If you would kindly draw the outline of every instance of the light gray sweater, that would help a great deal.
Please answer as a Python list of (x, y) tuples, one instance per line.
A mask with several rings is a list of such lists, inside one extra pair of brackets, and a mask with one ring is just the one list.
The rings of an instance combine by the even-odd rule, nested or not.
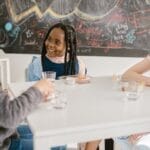
[(29, 89), (20, 96), (16, 98), (12, 101), (10, 101), (10, 99), (7, 93), (8, 92), (0, 91), (0, 150), (8, 150), (10, 143), (10, 139), (16, 132), (16, 128), (26, 117), (31, 111), (35, 109), (38, 103), (42, 101), (43, 97), (40, 91), (34, 87), (32, 87)]

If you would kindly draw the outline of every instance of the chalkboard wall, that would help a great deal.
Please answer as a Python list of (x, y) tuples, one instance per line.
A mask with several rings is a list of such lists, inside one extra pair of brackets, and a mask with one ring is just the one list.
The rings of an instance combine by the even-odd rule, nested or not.
[(67, 24), (72, 24), (75, 28), (77, 32), (78, 40), (78, 55), (117, 56), (131, 56), (142, 57), (149, 53), (150, 47), (150, 0), (0, 0), (0, 48), (4, 49), (5, 52), (14, 53), (40, 53), (42, 43), (45, 35), (49, 27), (54, 24), (61, 21)]

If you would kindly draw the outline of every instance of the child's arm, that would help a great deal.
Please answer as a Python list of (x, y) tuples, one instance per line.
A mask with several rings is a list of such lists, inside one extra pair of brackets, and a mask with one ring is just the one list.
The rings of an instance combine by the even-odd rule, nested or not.
[(122, 79), (125, 80), (134, 80), (139, 82), (143, 82), (147, 85), (150, 86), (150, 77), (147, 77), (142, 74), (146, 72), (149, 70), (150, 70), (150, 56), (149, 56), (145, 58), (141, 61), (130, 68), (123, 74)]

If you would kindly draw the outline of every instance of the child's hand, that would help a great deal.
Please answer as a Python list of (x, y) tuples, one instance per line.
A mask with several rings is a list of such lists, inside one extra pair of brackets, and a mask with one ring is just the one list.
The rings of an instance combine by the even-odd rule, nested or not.
[(80, 84), (89, 83), (90, 82), (90, 78), (88, 77), (84, 74), (85, 75), (81, 74), (78, 74), (78, 76), (76, 80), (76, 82)]
[(35, 87), (42, 93), (44, 98), (45, 98), (45, 101), (47, 99), (49, 95), (53, 93), (54, 89), (53, 84), (49, 81), (51, 80), (45, 79), (38, 81), (37, 83), (32, 86)]
[(138, 134), (130, 135), (129, 138), (130, 143), (135, 144), (144, 134), (145, 133), (140, 133)]

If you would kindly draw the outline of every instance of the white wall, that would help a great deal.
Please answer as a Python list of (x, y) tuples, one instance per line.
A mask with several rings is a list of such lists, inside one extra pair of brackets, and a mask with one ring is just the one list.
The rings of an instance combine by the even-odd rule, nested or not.
[[(143, 58), (139, 58), (117, 57), (111, 57), (93, 56), (82, 56), (81, 58), (83, 59), (86, 65), (88, 70), (88, 74), (92, 76), (101, 76), (106, 75), (119, 74), (123, 72), (130, 66), (137, 62), (141, 60)], [(25, 79), (25, 68), (27, 68), (28, 64), (31, 62), (33, 54), (4, 54), (3, 57), (8, 57), (10, 60), (11, 78), (12, 83), (13, 82), (20, 81), (24, 81)], [(1, 52), (0, 55), (2, 55)]]

